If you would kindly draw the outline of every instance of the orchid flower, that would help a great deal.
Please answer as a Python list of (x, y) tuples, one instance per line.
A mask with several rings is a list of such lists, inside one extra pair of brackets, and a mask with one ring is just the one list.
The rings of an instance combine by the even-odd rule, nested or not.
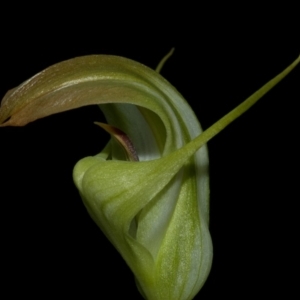
[(96, 123), (111, 134), (111, 139), (105, 148), (96, 156), (83, 158), (74, 167), (73, 178), (89, 214), (122, 256), (134, 274), (138, 288), (144, 298), (151, 300), (185, 300), (192, 299), (202, 287), (210, 271), (213, 253), (209, 227), (209, 206), (208, 161), (206, 143), (229, 124), (247, 110), (289, 73), (300, 61), (300, 56), (287, 68), (229, 113), (203, 132), (193, 111), (178, 91), (166, 80), (158, 72), (169, 55), (164, 58), (155, 71), (139, 63), (122, 57), (103, 55), (93, 55), (71, 59), (54, 65), (37, 74), (6, 94), (0, 108), (0, 126), (23, 126), (32, 121), (56, 113), (92, 104), (99, 105), (105, 116), (108, 124)]

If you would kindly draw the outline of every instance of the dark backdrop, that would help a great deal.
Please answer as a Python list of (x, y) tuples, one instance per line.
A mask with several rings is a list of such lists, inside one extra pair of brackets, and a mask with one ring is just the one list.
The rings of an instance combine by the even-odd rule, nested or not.
[[(43, 299), (45, 295), (82, 296), (86, 299), (119, 299), (119, 292), (131, 299), (141, 299), (136, 289), (132, 274), (118, 254), (88, 216), (72, 180), (72, 168), (80, 158), (98, 153), (109, 138), (92, 123), (103, 118), (97, 107), (87, 107), (39, 120), (22, 128), (0, 128), (1, 178), (1, 261), (2, 284), (13, 294), (31, 295)], [(215, 299), (221, 295), (228, 296), (232, 299), (241, 299), (245, 295), (275, 296), (279, 290), (289, 296), (297, 282), (291, 269), (299, 267), (296, 246), (298, 236), (299, 220), (296, 207), (298, 196), (299, 147), (297, 143), (299, 126), (297, 105), (300, 95), (300, 66), (243, 116), (209, 142), (211, 193), (211, 231), (214, 247), (214, 259), (211, 273), (205, 285), (196, 299)], [(110, 30), (110, 25), (99, 27), (94, 19), (90, 27), (81, 27), (79, 19), (54, 30), (55, 17), (45, 25), (42, 17), (36, 22), (27, 20), (19, 22), (15, 31), (3, 30), (3, 45), (1, 51), (1, 95), (48, 66), (63, 60), (78, 56), (92, 54), (112, 54), (128, 57), (153, 68), (173, 46), (176, 50), (161, 72), (182, 94), (194, 110), (204, 129), (208, 127), (296, 59), (300, 52), (299, 39), (289, 32), (295, 25), (281, 28), (275, 20), (265, 27), (253, 29), (242, 22), (231, 25), (224, 19), (215, 28), (212, 24), (219, 21), (217, 17), (211, 23), (200, 22), (183, 27), (170, 23), (161, 30), (154, 29), (140, 35), (139, 23), (129, 29)]]

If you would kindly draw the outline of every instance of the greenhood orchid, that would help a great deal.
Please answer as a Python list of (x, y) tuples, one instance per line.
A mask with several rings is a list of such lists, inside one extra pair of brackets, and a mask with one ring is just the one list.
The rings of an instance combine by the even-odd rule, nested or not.
[(97, 155), (84, 158), (77, 163), (73, 172), (73, 178), (89, 214), (122, 256), (134, 274), (138, 288), (146, 300), (184, 300), (193, 299), (203, 285), (210, 271), (213, 253), (209, 228), (209, 198), (208, 157), (206, 143), (229, 124), (247, 110), (289, 73), (300, 61), (300, 56), (287, 68), (229, 113), (203, 132), (197, 119), (189, 105), (175, 88), (158, 73), (167, 56), (155, 71), (139, 63), (122, 57), (103, 55), (92, 55), (72, 59), (54, 65), (39, 73), (5, 95), (0, 108), (0, 126), (23, 126), (32, 121), (56, 113), (92, 104), (99, 105), (105, 116), (108, 124), (96, 123), (111, 134), (111, 139), (105, 148)]

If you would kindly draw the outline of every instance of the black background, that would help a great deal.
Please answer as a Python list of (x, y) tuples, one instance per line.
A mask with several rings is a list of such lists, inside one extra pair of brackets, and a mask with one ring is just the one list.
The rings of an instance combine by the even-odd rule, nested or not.
[[(2, 283), (13, 295), (20, 294), (40, 297), (44, 295), (83, 296), (87, 299), (94, 297), (102, 299), (119, 299), (119, 292), (131, 299), (141, 299), (130, 271), (119, 255), (88, 216), (72, 180), (72, 168), (79, 159), (99, 152), (109, 138), (92, 123), (103, 119), (97, 107), (89, 107), (44, 118), (22, 128), (0, 128), (1, 182), (1, 274), (6, 279)], [(199, 21), (182, 24), (180, 17), (146, 31), (148, 24), (156, 23), (155, 17), (148, 21), (141, 18), (130, 28), (125, 28), (126, 18), (119, 22), (115, 30), (116, 18), (97, 23), (102, 15), (94, 16), (83, 22), (81, 15), (71, 20), (65, 20), (63, 14), (53, 14), (49, 20), (42, 14), (26, 19), (11, 18), (10, 23), (15, 26), (3, 31), (1, 53), (1, 95), (48, 66), (63, 60), (78, 56), (92, 54), (110, 54), (128, 57), (154, 68), (162, 57), (174, 46), (175, 53), (162, 70), (162, 75), (172, 83), (192, 106), (204, 129), (208, 127), (296, 59), (300, 52), (299, 38), (294, 33), (298, 25), (280, 22), (280, 15), (262, 26), (264, 16), (259, 18), (261, 26), (254, 28), (250, 25), (257, 22), (257, 15), (248, 20), (211, 18), (209, 22)], [(291, 295), (298, 281), (291, 271), (299, 267), (296, 241), (298, 237), (299, 219), (297, 212), (299, 168), (298, 123), (299, 116), (297, 105), (300, 95), (300, 66), (244, 115), (209, 142), (211, 193), (211, 231), (214, 247), (214, 259), (211, 273), (204, 287), (195, 299), (213, 299), (222, 295), (238, 300), (247, 295), (273, 296), (280, 292)], [(57, 18), (64, 26), (57, 26)]]

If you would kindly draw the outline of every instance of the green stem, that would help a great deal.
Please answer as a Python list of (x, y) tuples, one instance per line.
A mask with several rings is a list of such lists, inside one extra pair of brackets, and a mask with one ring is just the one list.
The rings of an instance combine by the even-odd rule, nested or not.
[(300, 61), (300, 55), (294, 62), (274, 78), (267, 83), (243, 102), (219, 120), (206, 130), (200, 135), (193, 140), (182, 148), (173, 153), (178, 157), (186, 157), (188, 158), (192, 155), (212, 138), (245, 112), (252, 106), (270, 90), (286, 76), (295, 68)]

